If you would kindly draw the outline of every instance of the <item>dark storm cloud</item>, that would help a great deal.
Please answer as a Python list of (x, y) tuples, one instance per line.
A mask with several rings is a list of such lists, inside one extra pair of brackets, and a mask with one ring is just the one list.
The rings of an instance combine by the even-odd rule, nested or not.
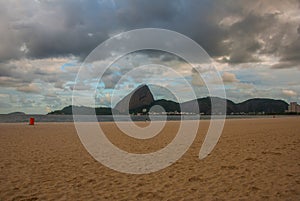
[[(1, 33), (1, 44), (1, 51), (0, 59), (14, 59), (24, 56), (38, 58), (61, 56), (72, 54), (75, 55), (84, 56), (101, 42), (108, 37), (108, 27), (115, 23), (112, 21), (114, 11), (93, 1), (84, 2), (82, 1), (39, 1), (39, 3), (32, 1), (28, 4), (24, 5), (20, 5), (13, 1), (8, 2), (2, 2), (0, 7), (5, 11), (1, 15), (1, 21), (4, 21), (0, 27)], [(24, 43), (28, 49), (27, 53), (22, 52), (20, 48)]]
[[(246, 16), (240, 21), (233, 24), (230, 28), (231, 34), (229, 37), (231, 47), (229, 52), (230, 59), (227, 61), (231, 63), (255, 62), (260, 61), (254, 53), (261, 51), (266, 51), (261, 43), (269, 41), (263, 41), (263, 36), (268, 31), (268, 27), (276, 25), (276, 16), (277, 15), (273, 14), (258, 16), (251, 13)], [(261, 42), (258, 40), (262, 40)]]
[(280, 54), (281, 57), (279, 63), (272, 66), (272, 68), (277, 69), (281, 69), (293, 67), (298, 67), (300, 70), (300, 34), (299, 29), (300, 31), (300, 25), (299, 25), (297, 30), (298, 36), (296, 40), (290, 43), (282, 48)]
[[(297, 1), (236, 1), (232, 0), (226, 1), (217, 0), (213, 1), (207, 0), (198, 1), (194, 0), (183, 1), (179, 0), (152, 1), (146, 0), (108, 1), (84, 1), (68, 0), (64, 1), (52, 0), (45, 1), (41, 0), (23, 3), (19, 1), (2, 2), (0, 6), (0, 29), (1, 33), (0, 60), (18, 59), (23, 57), (38, 58), (57, 57), (73, 55), (83, 58), (100, 43), (117, 33), (137, 28), (153, 27), (170, 29), (189, 36), (201, 45), (212, 57), (217, 58), (221, 61), (234, 64), (260, 61), (259, 54), (274, 55), (281, 59), (279, 64), (288, 63), (292, 66), (298, 62), (297, 55), (291, 56), (294, 50), (298, 50), (297, 42), (300, 38), (295, 38), (294, 33), (299, 34), (298, 22), (296, 29), (292, 18), (295, 12), (290, 14), (290, 10), (297, 8)], [(170, 59), (165, 56), (161, 59)]]
[(148, 26), (159, 26), (167, 22), (172, 22), (175, 16), (179, 14), (182, 10), (183, 3), (180, 1), (168, 0), (160, 1), (138, 0), (129, 0), (125, 3), (115, 1), (118, 6), (117, 13), (117, 18), (121, 25), (126, 25), (126, 27), (135, 28), (143, 27)]

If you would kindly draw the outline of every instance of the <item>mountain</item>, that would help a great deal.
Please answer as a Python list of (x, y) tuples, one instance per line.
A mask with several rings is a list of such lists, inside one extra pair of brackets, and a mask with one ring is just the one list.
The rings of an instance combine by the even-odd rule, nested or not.
[[(72, 115), (74, 109), (76, 112), (76, 114), (87, 115), (91, 115), (96, 113), (96, 115), (111, 115), (112, 113), (112, 109), (110, 108), (102, 107), (96, 108), (81, 106), (74, 106), (70, 105), (66, 107), (65, 106), (62, 110), (58, 110), (48, 113), (49, 114), (55, 114)], [(73, 106), (73, 111), (72, 109)]]
[[(189, 101), (180, 104), (176, 102), (168, 100), (160, 99), (162, 100), (154, 100), (153, 96), (150, 90), (147, 85), (142, 85), (128, 95), (119, 102), (114, 109), (122, 114), (128, 113), (128, 104), (129, 106), (129, 114), (145, 113), (145, 108), (147, 112), (148, 112), (152, 106), (158, 105), (164, 108), (165, 111), (170, 113), (175, 112), (198, 113), (209, 114), (213, 113), (218, 114), (224, 113), (223, 108), (224, 104), (226, 104), (226, 114), (283, 114), (288, 107), (288, 104), (282, 100), (278, 100), (263, 98), (258, 98), (250, 99), (240, 103), (235, 103), (230, 100), (217, 97), (207, 97)], [(212, 112), (211, 103), (213, 102), (215, 106)]]
[(182, 111), (187, 112), (192, 112), (198, 110), (197, 106), (199, 105), (200, 113), (211, 114), (211, 104), (212, 100), (215, 103), (216, 107), (214, 112), (217, 114), (222, 111), (222, 105), (226, 103), (226, 113), (229, 114), (235, 113), (236, 114), (240, 113), (241, 114), (245, 113), (247, 114), (251, 113), (256, 114), (260, 113), (271, 114), (278, 114), (285, 113), (289, 105), (284, 101), (265, 98), (256, 98), (247, 100), (243, 102), (237, 104), (230, 100), (216, 97), (207, 97), (182, 103), (181, 105)]
[(261, 113), (263, 112), (268, 114), (277, 113), (284, 113), (286, 109), (287, 111), (288, 106), (289, 105), (285, 102), (281, 100), (268, 99), (264, 98), (257, 98), (253, 99), (250, 99), (245, 101), (241, 103), (236, 104), (237, 109), (235, 109), (239, 112), (250, 113)]
[(151, 107), (157, 105), (158, 105), (164, 108), (165, 112), (177, 112), (175, 111), (179, 112), (181, 111), (180, 108), (180, 104), (176, 102), (168, 100), (162, 99), (154, 101), (151, 105)]
[(11, 112), (13, 113), (9, 113), (6, 115), (11, 115), (15, 116), (20, 115), (27, 115), (23, 112)]
[(226, 108), (227, 114), (231, 114), (233, 112), (237, 112), (236, 109), (236, 104), (230, 100), (225, 99), (217, 97), (204, 97), (206, 98), (201, 98), (194, 100), (189, 101), (182, 103), (181, 104), (181, 112), (196, 113), (211, 114), (211, 103), (213, 102), (216, 107), (214, 109), (214, 113), (219, 114), (219, 113), (223, 113), (223, 107), (225, 103), (227, 107)]
[[(117, 103), (114, 109), (120, 113), (123, 114), (130, 113), (143, 112), (141, 111), (145, 108), (148, 108), (154, 101), (153, 95), (147, 85), (142, 85), (136, 89), (126, 96), (120, 101)], [(129, 108), (129, 112), (128, 110)]]
[[(208, 115), (212, 113), (216, 114), (220, 114), (224, 112), (222, 109), (223, 105), (226, 104), (226, 113), (229, 114), (283, 114), (288, 108), (288, 104), (284, 101), (265, 98), (258, 98), (250, 99), (240, 103), (235, 103), (230, 100), (217, 97), (206, 97), (181, 103), (179, 103), (169, 100), (162, 99), (158, 100), (154, 100), (152, 93), (147, 85), (142, 85), (136, 89), (126, 96), (116, 104), (115, 108), (108, 108), (104, 107), (94, 108), (82, 106), (73, 106), (77, 112), (75, 113), (84, 115), (89, 114), (93, 114), (95, 110), (97, 115), (111, 115), (113, 110), (115, 114), (135, 114), (141, 113), (143, 114), (148, 113), (151, 108), (156, 105), (160, 106), (164, 108), (165, 112), (172, 113), (180, 112), (191, 113), (200, 113)], [(72, 114), (72, 105), (66, 107), (61, 110), (57, 110), (48, 114)], [(211, 104), (213, 102), (215, 106), (214, 111), (212, 111)], [(159, 112), (158, 110), (153, 112)]]

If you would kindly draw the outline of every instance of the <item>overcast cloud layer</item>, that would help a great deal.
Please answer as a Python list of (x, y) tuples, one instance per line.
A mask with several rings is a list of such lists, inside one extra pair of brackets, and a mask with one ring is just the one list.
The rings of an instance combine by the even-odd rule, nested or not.
[[(237, 101), (255, 97), (265, 97), (281, 99), (288, 101), (300, 101), (300, 13), (300, 1), (260, 0), (253, 1), (233, 0), (224, 1), (176, 0), (126, 0), (122, 1), (106, 0), (91, 1), (69, 0), (43, 0), (29, 1), (9, 0), (11, 1), (0, 1), (0, 114), (15, 111), (24, 111), (30, 113), (44, 113), (71, 104), (72, 89), (79, 65), (90, 52), (102, 42), (116, 34), (134, 29), (151, 27), (169, 29), (186, 35), (201, 45), (215, 61), (225, 83), (228, 98)], [(185, 75), (186, 67), (181, 60), (169, 54), (157, 54), (150, 51), (145, 51), (130, 55), (126, 58), (137, 65), (154, 62), (159, 64), (170, 65), (176, 68)], [(98, 97), (100, 105), (109, 105), (111, 93), (113, 88), (121, 75), (112, 70), (103, 78), (104, 86)], [(192, 83), (201, 87), (202, 82), (193, 75), (193, 71), (189, 71), (192, 77)], [(126, 67), (125, 59), (118, 62), (119, 71)], [(82, 92), (89, 87), (86, 83), (82, 83)]]

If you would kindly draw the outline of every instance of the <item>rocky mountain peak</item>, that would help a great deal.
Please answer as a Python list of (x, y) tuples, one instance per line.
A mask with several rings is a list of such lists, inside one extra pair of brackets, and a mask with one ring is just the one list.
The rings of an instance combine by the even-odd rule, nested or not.
[(154, 101), (153, 95), (152, 94), (148, 86), (146, 85), (141, 85), (129, 94), (123, 98), (120, 102), (118, 102), (114, 109), (120, 112), (121, 113), (127, 113), (131, 110), (133, 110), (151, 105)]

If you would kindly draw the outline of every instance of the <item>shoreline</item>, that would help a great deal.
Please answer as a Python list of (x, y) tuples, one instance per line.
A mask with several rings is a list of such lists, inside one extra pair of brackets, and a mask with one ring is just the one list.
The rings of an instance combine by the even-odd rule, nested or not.
[[(30, 117), (35, 118), (35, 123), (74, 123), (73, 115), (24, 115), (16, 117), (17, 116), (4, 115), (0, 115), (0, 124), (7, 123), (28, 123)], [(224, 120), (241, 119), (262, 119), (283, 118), (300, 118), (300, 115), (226, 115)], [(102, 116), (97, 116), (99, 123), (106, 122), (130, 122), (125, 118), (128, 116), (123, 116), (119, 115), (117, 120), (113, 120), (113, 116), (109, 115), (104, 115)], [(200, 119), (195, 117), (196, 116), (183, 116), (183, 121), (194, 120), (200, 120), (202, 121), (207, 120), (209, 121), (211, 117), (210, 115), (200, 115)], [(181, 121), (180, 116), (168, 116), (167, 122), (176, 121), (176, 122)], [(146, 117), (147, 116), (137, 116), (137, 119), (132, 120), (132, 122), (144, 122)], [(89, 120), (89, 115), (83, 115), (83, 121), (79, 122), (94, 122), (94, 116), (92, 116), (93, 121)], [(162, 121), (159, 119), (154, 119), (153, 122), (158, 121)], [(219, 118), (216, 116), (216, 120)]]

